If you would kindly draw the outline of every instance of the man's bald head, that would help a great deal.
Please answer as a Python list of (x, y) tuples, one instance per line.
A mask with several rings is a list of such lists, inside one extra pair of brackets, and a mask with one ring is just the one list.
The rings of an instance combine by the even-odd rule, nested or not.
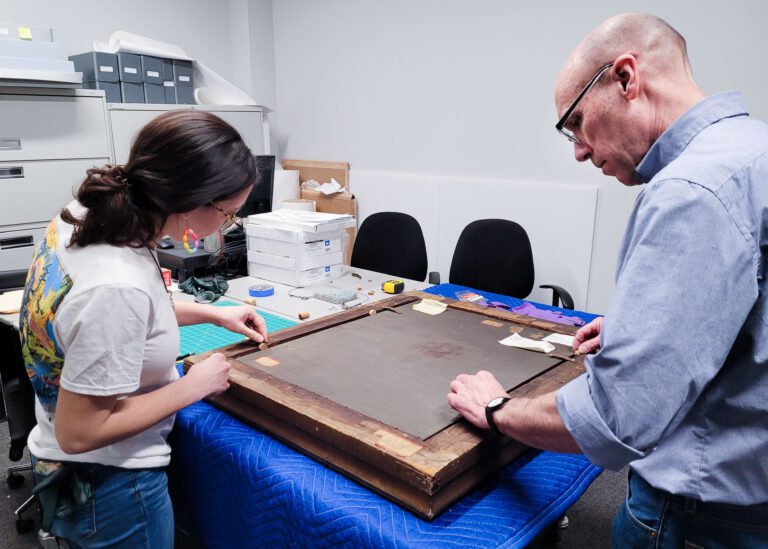
[(631, 13), (618, 15), (607, 19), (589, 34), (573, 51), (566, 62), (559, 76), (556, 94), (573, 95), (577, 92), (600, 66), (613, 62), (617, 57), (627, 53), (634, 55), (644, 68), (646, 74), (650, 76), (658, 75), (668, 79), (692, 81), (692, 77), (685, 39), (676, 30), (663, 20), (652, 15)]
[(555, 100), (558, 118), (557, 129), (573, 142), (575, 159), (581, 162), (589, 160), (606, 175), (613, 176), (626, 185), (635, 184), (635, 168), (665, 129), (705, 96), (692, 77), (685, 40), (669, 24), (654, 16), (643, 14), (622, 14), (604, 21), (579, 44), (569, 57), (559, 76), (555, 91)]

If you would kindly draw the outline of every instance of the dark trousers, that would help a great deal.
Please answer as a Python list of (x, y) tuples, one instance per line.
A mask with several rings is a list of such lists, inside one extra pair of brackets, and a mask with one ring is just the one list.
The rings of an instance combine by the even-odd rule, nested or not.
[(688, 549), (747, 548), (751, 549), (768, 548), (768, 504), (749, 506), (709, 503), (674, 495), (655, 489), (638, 475), (630, 470), (628, 481), (628, 494), (615, 519), (612, 544), (614, 548), (673, 548)]

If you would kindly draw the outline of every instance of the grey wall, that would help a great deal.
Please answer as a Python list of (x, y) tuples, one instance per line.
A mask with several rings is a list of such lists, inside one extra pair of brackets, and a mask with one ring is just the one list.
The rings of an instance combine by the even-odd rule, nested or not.
[[(694, 73), (707, 94), (738, 87), (744, 91), (754, 115), (768, 120), (768, 77), (760, 68), (760, 53), (768, 50), (768, 35), (763, 28), (768, 18), (768, 3), (756, 1), (664, 1), (630, 2), (599, 0), (576, 2), (511, 2), (503, 0), (445, 1), (277, 0), (273, 2), (276, 92), (278, 153), (295, 158), (346, 160), (352, 164), (352, 191), (355, 187), (354, 170), (467, 176), (562, 184), (585, 183), (599, 185), (587, 310), (604, 311), (612, 292), (615, 259), (619, 241), (637, 190), (625, 188), (589, 166), (575, 163), (568, 143), (554, 132), (555, 112), (551, 93), (560, 67), (571, 49), (600, 21), (622, 11), (646, 11), (665, 18), (688, 38)], [(552, 229), (567, 228), (568, 219), (552, 219)]]
[(92, 0), (65, 1), (57, 0), (4, 0), (2, 4), (1, 19), (5, 21), (52, 27), (54, 32), (54, 40), (63, 45), (69, 54), (91, 51), (94, 40), (107, 40), (113, 31), (120, 30), (143, 35), (177, 45), (186, 50), (187, 54), (205, 63), (225, 77), (244, 87), (250, 87), (250, 75), (243, 75), (243, 70), (251, 70), (248, 58), (233, 56), (233, 46), (244, 44), (242, 38), (238, 39), (237, 28), (232, 25), (231, 12), (235, 12), (245, 1), (167, 0), (133, 0), (126, 2), (108, 2)]
[[(767, 51), (768, 2), (740, 0), (728, 2), (682, 0), (634, 2), (598, 0), (533, 4), (500, 0), (389, 0), (385, 2), (370, 0), (135, 0), (127, 2), (36, 0), (5, 0), (1, 19), (54, 27), (55, 38), (71, 53), (89, 50), (94, 39), (106, 40), (113, 30), (124, 30), (175, 43), (251, 94), (260, 103), (277, 111), (271, 116), (273, 153), (296, 158), (346, 160), (352, 164), (352, 191), (355, 171), (470, 177), (479, 181), (505, 179), (511, 182), (597, 185), (599, 189), (586, 309), (604, 312), (612, 292), (616, 250), (636, 192), (573, 160), (571, 147), (552, 130), (555, 119), (552, 90), (559, 68), (574, 45), (603, 18), (624, 11), (646, 11), (664, 17), (687, 37), (694, 73), (706, 93), (742, 88), (754, 115), (768, 121), (768, 78), (760, 66), (761, 53)], [(552, 219), (552, 230), (567, 230), (569, 219)], [(535, 250), (536, 254), (557, 252)]]

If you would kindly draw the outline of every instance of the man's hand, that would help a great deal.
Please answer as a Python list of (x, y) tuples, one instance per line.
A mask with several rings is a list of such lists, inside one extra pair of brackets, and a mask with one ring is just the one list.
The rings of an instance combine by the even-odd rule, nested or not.
[(485, 429), (489, 429), (485, 413), (485, 406), (493, 399), (500, 396), (508, 396), (503, 387), (490, 372), (481, 370), (474, 375), (460, 374), (450, 385), (451, 393), (447, 395), (448, 403), (465, 418), (476, 426)]
[(237, 306), (215, 307), (215, 324), (233, 332), (242, 334), (257, 342), (267, 341), (267, 332), (265, 323), (263, 319), (255, 310), (252, 306), (247, 305)]
[(572, 346), (573, 350), (577, 351), (581, 354), (587, 354), (595, 352), (600, 349), (600, 334), (602, 327), (603, 317), (597, 317), (592, 321), (579, 329), (574, 338)]

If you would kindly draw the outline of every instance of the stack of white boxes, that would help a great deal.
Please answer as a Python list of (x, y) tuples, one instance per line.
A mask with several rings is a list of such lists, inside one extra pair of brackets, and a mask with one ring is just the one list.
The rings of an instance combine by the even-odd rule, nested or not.
[(345, 272), (346, 228), (354, 226), (355, 221), (353, 216), (283, 209), (268, 213), (249, 216), (246, 227), (248, 256), (248, 273), (252, 276), (296, 287), (302, 287), (326, 283), (340, 276)]

